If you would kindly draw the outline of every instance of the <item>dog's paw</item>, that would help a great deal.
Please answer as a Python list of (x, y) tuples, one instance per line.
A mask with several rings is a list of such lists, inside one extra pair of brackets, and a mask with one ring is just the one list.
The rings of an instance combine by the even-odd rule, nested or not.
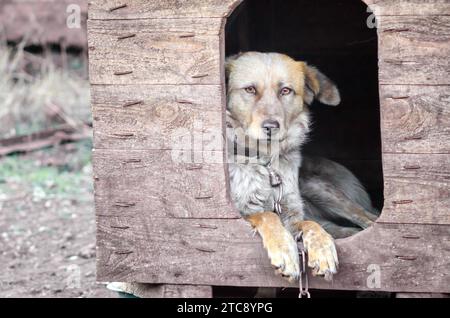
[(298, 252), (297, 245), (292, 235), (286, 230), (275, 237), (270, 238), (265, 241), (266, 245), (265, 246), (268, 252), (268, 255), (271, 261), (271, 263), (276, 269), (276, 273), (280, 274), (285, 277), (291, 282), (298, 279), (299, 275), (299, 256)]
[(333, 238), (321, 227), (317, 224), (314, 226), (303, 232), (303, 240), (305, 248), (308, 254), (308, 266), (311, 267), (314, 276), (323, 276), (328, 281), (332, 280), (333, 275), (337, 273), (338, 265), (338, 258)]

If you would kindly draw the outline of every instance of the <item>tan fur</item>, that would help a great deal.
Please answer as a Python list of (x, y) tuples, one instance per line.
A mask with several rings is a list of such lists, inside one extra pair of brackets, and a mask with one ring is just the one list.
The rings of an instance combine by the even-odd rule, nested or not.
[(299, 271), (299, 258), (297, 250), (297, 246), (293, 236), (283, 225), (278, 215), (272, 212), (263, 212), (261, 213), (253, 214), (246, 218), (246, 219), (255, 229), (260, 235), (263, 241), (263, 244), (267, 251), (272, 265), (276, 268), (278, 273), (288, 277), (291, 281), (296, 279)]
[(314, 94), (318, 94), (320, 89), (320, 85), (315, 73), (313, 70), (306, 67), (304, 67), (303, 72), (305, 73), (305, 77), (311, 89), (313, 90)]
[[(336, 272), (338, 263), (337, 255), (333, 239), (318, 223), (311, 221), (303, 221), (297, 223), (299, 231), (302, 232), (302, 236), (305, 248), (308, 254), (308, 266), (313, 268), (313, 275), (325, 275), (325, 279), (330, 280), (332, 276), (327, 276), (330, 271), (330, 266)], [(331, 259), (336, 261), (332, 263), (326, 261)]]
[[(265, 119), (276, 119), (281, 123), (279, 139), (285, 138), (287, 128), (298, 116), (302, 112), (305, 80), (304, 75), (305, 64), (294, 60), (287, 56), (279, 54), (261, 56), (259, 52), (248, 52), (237, 58), (227, 60), (228, 88), (229, 103), (234, 105), (230, 110), (231, 118), (237, 118), (242, 128), (244, 128), (249, 136), (255, 139), (265, 139), (260, 126)], [(283, 84), (293, 89), (295, 93), (290, 96), (280, 97), (279, 91)], [(257, 91), (255, 96), (250, 95), (243, 90), (249, 86), (254, 86)], [(238, 73), (233, 71), (239, 69)]]

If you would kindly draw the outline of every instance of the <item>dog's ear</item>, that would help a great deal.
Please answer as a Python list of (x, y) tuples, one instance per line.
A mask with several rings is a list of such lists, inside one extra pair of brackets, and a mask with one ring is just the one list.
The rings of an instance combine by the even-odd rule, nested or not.
[(340, 95), (337, 87), (327, 76), (322, 73), (316, 68), (312, 66), (305, 64), (305, 86), (304, 99), (307, 104), (311, 104), (314, 99), (316, 99), (322, 103), (327, 105), (336, 106), (340, 103)]
[(228, 84), (229, 74), (230, 74), (232, 70), (233, 62), (237, 59), (243, 54), (241, 52), (227, 57), (226, 56), (225, 63), (225, 74), (226, 84)]

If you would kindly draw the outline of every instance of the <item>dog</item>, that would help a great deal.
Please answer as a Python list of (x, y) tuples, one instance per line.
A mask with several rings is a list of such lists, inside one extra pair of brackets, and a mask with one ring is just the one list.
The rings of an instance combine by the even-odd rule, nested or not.
[[(378, 213), (372, 206), (370, 198), (357, 178), (343, 166), (327, 159), (303, 156), (300, 148), (306, 141), (311, 128), (309, 107), (315, 98), (324, 105), (337, 106), (340, 102), (340, 96), (336, 85), (316, 68), (282, 54), (248, 52), (228, 57), (225, 63), (227, 94), (226, 112), (229, 180), (232, 200), (241, 214), (261, 236), (271, 262), (278, 272), (291, 281), (299, 279), (299, 254), (296, 240), (301, 236), (308, 255), (308, 266), (313, 269), (313, 273), (330, 281), (339, 268), (334, 239), (352, 235), (372, 224)], [(142, 297), (146, 295), (151, 285), (140, 283), (109, 283), (108, 288)], [(274, 296), (274, 288), (258, 289), (258, 297)]]
[[(321, 276), (330, 281), (339, 268), (334, 239), (351, 235), (371, 225), (376, 218), (376, 213), (364, 188), (354, 175), (341, 165), (326, 159), (302, 156), (301, 147), (306, 141), (311, 128), (309, 107), (314, 99), (325, 105), (336, 106), (340, 103), (340, 94), (335, 84), (315, 67), (278, 53), (245, 52), (228, 57), (225, 62), (227, 99), (226, 110), (229, 179), (232, 200), (242, 216), (260, 235), (271, 262), (280, 274), (292, 281), (299, 279), (299, 252), (297, 246), (297, 238), (301, 237), (308, 256), (308, 266), (312, 268), (312, 274)], [(343, 221), (341, 226), (337, 220)]]

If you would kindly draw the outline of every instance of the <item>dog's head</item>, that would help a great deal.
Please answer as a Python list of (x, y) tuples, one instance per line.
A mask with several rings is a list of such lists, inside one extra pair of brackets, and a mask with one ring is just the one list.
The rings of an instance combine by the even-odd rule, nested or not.
[(334, 83), (318, 70), (304, 62), (296, 61), (286, 55), (275, 53), (249, 52), (228, 57), (226, 61), (227, 93), (227, 115), (243, 130), (245, 135), (255, 140), (276, 140), (280, 142), (294, 138), (301, 144), (300, 135), (307, 136), (309, 119), (307, 106), (315, 99), (326, 105), (338, 105), (340, 101), (340, 96), (337, 88)]

